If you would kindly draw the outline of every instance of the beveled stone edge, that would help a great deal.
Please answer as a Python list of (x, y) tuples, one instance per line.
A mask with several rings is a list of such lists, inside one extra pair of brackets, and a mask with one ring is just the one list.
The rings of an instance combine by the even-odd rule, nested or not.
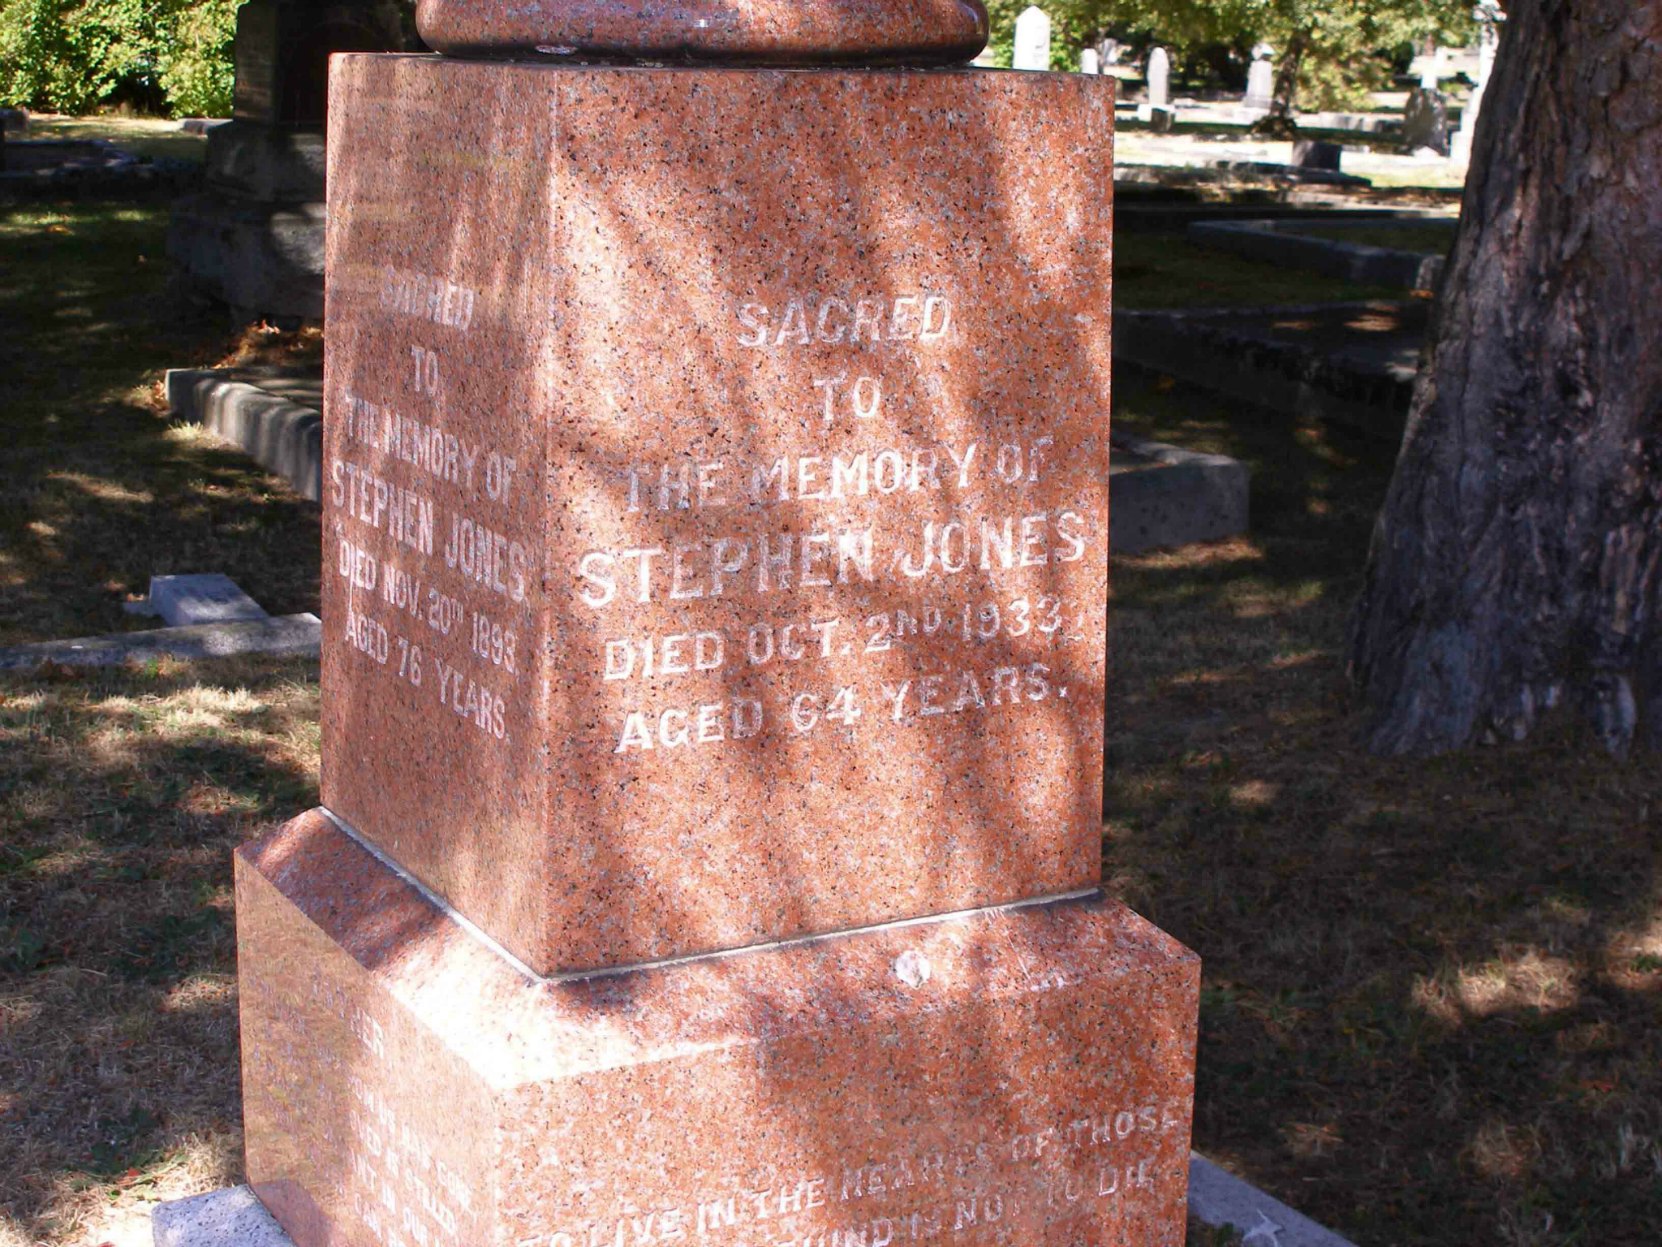
[(535, 984), (570, 984), (691, 965), (716, 962), (754, 953), (805, 947), (859, 935), (900, 930), (1020, 911), (1032, 908), (1105, 897), (1102, 888), (1096, 887), (1003, 903), (860, 926), (707, 952), (596, 969), (541, 975), (424, 884), (326, 806), (317, 807), (331, 824), (473, 939), (491, 951), (524, 978)]

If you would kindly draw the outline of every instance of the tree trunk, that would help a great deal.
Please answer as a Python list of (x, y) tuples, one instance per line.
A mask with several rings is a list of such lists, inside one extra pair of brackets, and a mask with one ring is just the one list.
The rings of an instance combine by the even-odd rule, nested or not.
[(1295, 126), (1294, 109), (1302, 64), (1309, 45), (1309, 34), (1301, 28), (1292, 35), (1278, 63), (1273, 88), (1273, 97), (1270, 116)]
[(1513, 0), (1479, 126), (1462, 221), (1424, 359), (1395, 476), (1378, 523), (1352, 637), (1351, 671), (1367, 706), (1369, 744), (1387, 753), (1444, 752), (1492, 735), (1523, 739), (1548, 709), (1571, 703), (1589, 712), (1611, 751), (1624, 754), (1636, 738), (1662, 744), (1662, 202), (1662, 0)]

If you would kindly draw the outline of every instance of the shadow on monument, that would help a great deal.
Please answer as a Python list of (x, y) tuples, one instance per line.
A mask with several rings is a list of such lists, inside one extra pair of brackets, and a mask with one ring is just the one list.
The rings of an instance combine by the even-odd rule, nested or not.
[[(536, 384), (508, 401), (524, 412), (532, 448), (545, 422), (576, 450), (548, 468), (551, 515), (541, 677), (551, 740), (518, 743), (488, 768), (443, 779), (495, 794), (505, 818), (526, 821), (525, 851), (555, 863), (533, 869), (495, 858), (424, 773), (440, 756), (386, 774), (417, 813), (372, 838), (471, 913), (487, 895), (498, 918), (546, 905), (568, 855), (596, 864), (569, 938), (632, 951), (707, 946), (724, 931), (785, 934), (824, 929), (840, 876), (857, 892), (882, 892), (888, 872), (926, 879), (881, 915), (906, 918), (1094, 887), (1099, 846), (1099, 721), (1065, 704), (1093, 705), (1104, 679), (1093, 636), (1054, 646), (1051, 635), (1099, 626), (1100, 603), (1066, 601), (1080, 582), (1053, 563), (1033, 573), (1019, 627), (991, 627), (968, 647), (979, 670), (1021, 672), (1022, 733), (960, 729), (949, 743), (910, 723), (878, 742), (822, 725), (817, 743), (794, 740), (783, 722), (728, 744), (739, 758), (717, 802), (699, 795), (709, 774), (696, 756), (664, 749), (625, 757), (592, 724), (619, 701), (597, 673), (562, 662), (567, 654), (601, 651), (571, 599), (583, 546), (564, 530), (563, 501), (584, 499), (592, 531), (639, 545), (715, 547), (736, 521), (695, 507), (628, 510), (618, 485), (647, 456), (632, 425), (673, 410), (678, 454), (716, 446), (739, 463), (767, 464), (795, 443), (818, 444), (816, 397), (778, 394), (765, 371), (712, 341), (746, 299), (777, 288), (784, 246), (793, 271), (815, 254), (857, 256), (871, 288), (848, 289), (828, 260), (816, 275), (841, 298), (878, 304), (954, 286), (953, 273), (1008, 273), (1050, 320), (1008, 324), (1019, 366), (988, 368), (966, 347), (932, 370), (902, 349), (882, 357), (885, 427), (899, 444), (932, 447), (927, 467), (913, 454), (895, 488), (933, 491), (925, 516), (983, 505), (947, 471), (948, 446), (1017, 452), (1016, 485), (1042, 479), (1025, 417), (1036, 389), (1060, 416), (1084, 423), (1086, 455), (1045, 467), (1087, 501), (1107, 466), (1107, 233), (1033, 236), (1033, 219), (1058, 219), (1099, 191), (1082, 174), (1060, 185), (1044, 160), (1074, 156), (1034, 142), (1012, 100), (955, 118), (961, 177), (990, 221), (973, 245), (928, 205), (895, 198), (906, 151), (908, 115), (891, 82), (852, 75), (822, 116), (767, 125), (816, 151), (813, 178), (792, 180), (790, 200), (754, 179), (749, 152), (712, 147), (724, 91), (690, 92), (687, 116), (620, 110), (609, 132), (561, 131), (562, 160), (543, 150), (543, 116), (481, 100), (469, 124), (499, 127), (449, 160), (469, 166), (469, 213), (429, 223), (438, 241), (423, 270), (468, 274), (498, 311), (470, 331), (466, 350)], [(1009, 1031), (1021, 1000), (1059, 985), (1027, 980), (1029, 968), (1056, 965), (1055, 928), (994, 919), (984, 983), (972, 964), (949, 1019), (891, 1017), (908, 986), (886, 962), (846, 981), (832, 965), (873, 955), (855, 940), (766, 955), (807, 975), (779, 984), (738, 959), (536, 986), (546, 1020), (524, 1022), (529, 1036), (568, 1027), (569, 1054), (527, 1046), (504, 1069), (578, 1065), (631, 1070), (611, 1092), (499, 1072), (495, 1104), (542, 1127), (496, 1140), (525, 1170), (540, 1140), (568, 1166), (579, 1153), (603, 1176), (639, 1169), (637, 1133), (663, 1114), (697, 1103), (663, 1192), (778, 1201), (777, 1216), (839, 1183), (845, 1200), (883, 1191), (888, 1163), (919, 1184), (1022, 1167), (1027, 1221), (1061, 1237), (1149, 1217), (1126, 1198), (1132, 1184), (1152, 1186), (1145, 1134), (1178, 1125), (1186, 1073), (1156, 1089), (1126, 1070), (1148, 1055), (1104, 1048), (1091, 1064), (1061, 1015), (1036, 1033)], [(437, 909), (406, 906), (394, 917), (363, 901), (346, 910), (328, 899), (346, 945), (408, 1004), (429, 972), (459, 994), (463, 978), (439, 967), (452, 936)], [(829, 689), (867, 664), (898, 684), (916, 673), (894, 636), (872, 646), (869, 621), (917, 608), (895, 561), (827, 586), (801, 616), (867, 621), (860, 637), (827, 654)], [(1003, 1191), (973, 1184), (918, 1210), (913, 1239), (979, 1226), (992, 1242), (1008, 1240)], [(862, 792), (942, 772), (964, 811), (949, 820), (925, 802), (874, 839)], [(331, 170), (337, 200), (355, 205), (339, 232), (373, 236), (400, 208), (376, 188), (384, 171), (360, 159)], [(325, 725), (371, 724), (388, 689), (344, 676), (326, 688)], [(720, 1129), (746, 1131), (745, 1150), (776, 1136), (791, 1168), (727, 1173)], [(937, 1098), (968, 1112), (962, 1156), (912, 1154), (911, 1131), (939, 1138)], [(703, 599), (697, 625), (742, 638), (756, 605)], [(843, 500), (814, 514), (828, 528), (876, 523), (884, 504), (875, 497)], [(345, 384), (397, 392), (407, 362), (359, 359)], [(799, 537), (811, 522), (798, 507), (750, 505), (735, 514)], [(896, 1242), (898, 1213), (836, 1231), (839, 1244)], [(663, 627), (661, 612), (618, 606), (605, 636)], [(736, 663), (714, 677), (731, 704), (757, 695), (758, 680)], [(771, 829), (828, 807), (821, 837), (776, 838)], [(662, 342), (653, 367), (615, 364), (619, 342)], [(357, 1162), (344, 1155), (293, 1161), (321, 1167), (319, 1190), (334, 1187)], [(1018, 710), (988, 689), (963, 694), (962, 715)], [(1099, 307), (1073, 315), (1080, 272), (1103, 274)], [(320, 1044), (350, 1064), (364, 1029), (343, 1016), (341, 1044)], [(1106, 516), (1084, 500), (1093, 558), (1107, 544)], [(530, 960), (566, 952), (545, 934), (511, 949)], [(839, 1050), (857, 1042), (874, 1057), (863, 1073), (837, 1064)], [(354, 1112), (377, 1113), (372, 1097), (330, 1110), (346, 1135)], [(1160, 1182), (1180, 1182), (1181, 1149), (1164, 1148)], [(711, 177), (664, 185), (658, 170), (703, 167)], [(499, 394), (450, 394), (452, 410), (504, 401)], [(657, 1213), (592, 1207), (591, 1225)], [(1091, 1109), (1023, 1090), (1056, 1083)], [(732, 1092), (726, 1120), (704, 1120), (722, 1087)], [(336, 271), (365, 299), (376, 275)], [(746, 246), (766, 212), (769, 247)], [(552, 326), (546, 357), (531, 354), (542, 325)], [(277, 1106), (261, 1137), (280, 1135), (285, 1109)], [(975, 305), (960, 314), (1010, 318), (1004, 309)], [(802, 78), (778, 73), (771, 82), (784, 95)], [(830, 119), (848, 113), (866, 146)], [(543, 275), (562, 277), (540, 306)], [(847, 1082), (815, 1083), (822, 1066)], [(989, 95), (1018, 82), (987, 78)]]

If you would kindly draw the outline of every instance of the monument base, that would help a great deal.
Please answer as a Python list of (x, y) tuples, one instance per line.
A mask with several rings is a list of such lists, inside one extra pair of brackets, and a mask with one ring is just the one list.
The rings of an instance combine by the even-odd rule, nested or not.
[(736, 1247), (885, 1247), (938, 1241), (980, 1247), (1176, 1247), (1183, 1242), (1200, 962), (1193, 954), (1114, 901), (1091, 896), (960, 914), (589, 976), (537, 978), (318, 810), (238, 852), (236, 866), (248, 1179), (298, 1246), (632, 1247), (690, 1241)]

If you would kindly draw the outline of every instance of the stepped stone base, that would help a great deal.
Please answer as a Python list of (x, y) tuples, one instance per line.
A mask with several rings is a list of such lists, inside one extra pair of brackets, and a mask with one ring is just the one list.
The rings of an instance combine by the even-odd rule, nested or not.
[(831, 1243), (886, 1247), (945, 1240), (968, 1247), (1179, 1247), (1184, 1238), (1199, 964), (1195, 956), (1125, 908), (1098, 895), (931, 919), (586, 977), (537, 978), (425, 894), (320, 809), (237, 853), (237, 888), (248, 1165), (251, 1185), (299, 1247), (368, 1244), (583, 1247), (692, 1238), (711, 1247)]

